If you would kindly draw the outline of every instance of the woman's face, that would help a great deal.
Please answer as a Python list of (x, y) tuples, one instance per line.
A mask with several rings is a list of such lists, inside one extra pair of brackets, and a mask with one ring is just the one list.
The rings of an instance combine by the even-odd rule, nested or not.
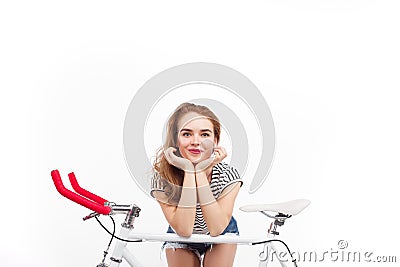
[(193, 112), (190, 112), (181, 117), (178, 123), (178, 147), (181, 155), (192, 162), (196, 163), (210, 157), (213, 152), (213, 149), (216, 144), (216, 141), (214, 133), (214, 128), (211, 120), (203, 116)]

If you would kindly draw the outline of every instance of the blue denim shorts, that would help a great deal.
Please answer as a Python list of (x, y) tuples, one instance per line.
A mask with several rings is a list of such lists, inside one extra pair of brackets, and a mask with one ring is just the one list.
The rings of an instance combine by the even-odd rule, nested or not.
[[(194, 252), (201, 261), (201, 256), (205, 254), (206, 251), (212, 247), (212, 243), (199, 243), (179, 242), (165, 242), (162, 247), (162, 249), (172, 248), (175, 249), (180, 248), (187, 249)], [(231, 219), (228, 225), (225, 229), (221, 234), (222, 235), (226, 234), (227, 233), (232, 233), (238, 235), (239, 235), (239, 231), (238, 229), (236, 220), (232, 216)], [(169, 225), (167, 232), (168, 233), (175, 233), (173, 229)]]

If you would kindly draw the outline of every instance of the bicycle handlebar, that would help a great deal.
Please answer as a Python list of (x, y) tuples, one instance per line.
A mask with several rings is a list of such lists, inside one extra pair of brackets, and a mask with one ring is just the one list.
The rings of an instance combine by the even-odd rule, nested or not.
[[(73, 185), (74, 190), (80, 191), (85, 197), (83, 197), (67, 189), (63, 184), (58, 170), (52, 170), (51, 174), (54, 184), (58, 192), (65, 197), (93, 211), (97, 212), (101, 214), (106, 215), (110, 214), (112, 210), (111, 207), (103, 205), (107, 201), (100, 197), (95, 195), (84, 189), (79, 187), (74, 174), (72, 172), (69, 176), (72, 185), (73, 182), (76, 185)], [(102, 205), (98, 203), (98, 201), (103, 201)], [(71, 176), (74, 181), (74, 182), (71, 181)], [(84, 198), (86, 197), (90, 198), (90, 199)], [(91, 199), (95, 200), (96, 201), (89, 200)]]
[(78, 183), (74, 173), (72, 172), (68, 174), (68, 175), (70, 182), (74, 190), (79, 194), (83, 196), (100, 204), (100, 205), (104, 205), (105, 202), (109, 202), (108, 201), (80, 187)]

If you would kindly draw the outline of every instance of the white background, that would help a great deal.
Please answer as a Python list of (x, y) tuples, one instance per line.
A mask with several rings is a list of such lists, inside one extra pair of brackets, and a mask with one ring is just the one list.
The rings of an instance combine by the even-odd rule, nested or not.
[[(1, 207), (0, 266), (96, 266), (108, 242), (108, 235), (93, 221), (84, 222), (80, 219), (89, 211), (59, 196), (51, 182), (50, 171), (58, 168), (65, 179), (68, 172), (75, 171), (80, 185), (113, 201), (138, 204), (143, 210), (135, 228), (144, 232), (163, 232), (167, 225), (158, 206), (136, 187), (125, 165), (122, 147), (122, 129), (126, 110), (137, 89), (154, 75), (170, 67), (185, 63), (198, 61), (219, 63), (240, 71), (256, 84), (264, 96), (273, 114), (276, 129), (277, 145), (274, 163), (269, 176), (262, 188), (250, 196), (243, 190), (240, 194), (234, 213), (239, 222), (242, 234), (264, 233), (268, 223), (260, 214), (244, 215), (237, 208), (243, 204), (283, 201), (298, 198), (309, 198), (313, 204), (283, 227), (282, 236), (293, 251), (336, 251), (339, 239), (348, 241), (348, 251), (372, 252), (376, 255), (396, 256), (399, 262), (397, 239), (399, 235), (398, 194), (400, 137), (399, 114), (400, 59), (399, 18), (400, 4), (396, 1), (255, 1), (247, 4), (234, 1), (136, 1), (2, 1), (0, 5), (0, 63), (1, 165), (2, 181), (0, 188)], [(160, 243), (130, 244), (146, 266), (164, 266), (159, 256)], [(235, 266), (256, 266), (259, 247), (239, 247)], [(360, 266), (366, 263), (334, 263), (327, 259), (321, 263), (305, 262), (299, 266)], [(388, 263), (369, 263), (368, 266), (395, 266)]]

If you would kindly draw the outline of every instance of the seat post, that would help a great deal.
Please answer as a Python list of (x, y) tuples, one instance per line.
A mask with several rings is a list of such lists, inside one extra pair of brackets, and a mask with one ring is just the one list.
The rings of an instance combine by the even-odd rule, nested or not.
[(284, 225), (285, 220), (291, 217), (293, 215), (282, 214), (284, 213), (278, 213), (277, 215), (273, 216), (269, 214), (264, 211), (261, 211), (261, 213), (270, 218), (274, 219), (274, 221), (275, 222), (271, 223), (269, 230), (268, 228), (268, 233), (271, 235), (276, 236), (274, 235), (279, 235), (279, 232), (277, 231), (278, 227)]

